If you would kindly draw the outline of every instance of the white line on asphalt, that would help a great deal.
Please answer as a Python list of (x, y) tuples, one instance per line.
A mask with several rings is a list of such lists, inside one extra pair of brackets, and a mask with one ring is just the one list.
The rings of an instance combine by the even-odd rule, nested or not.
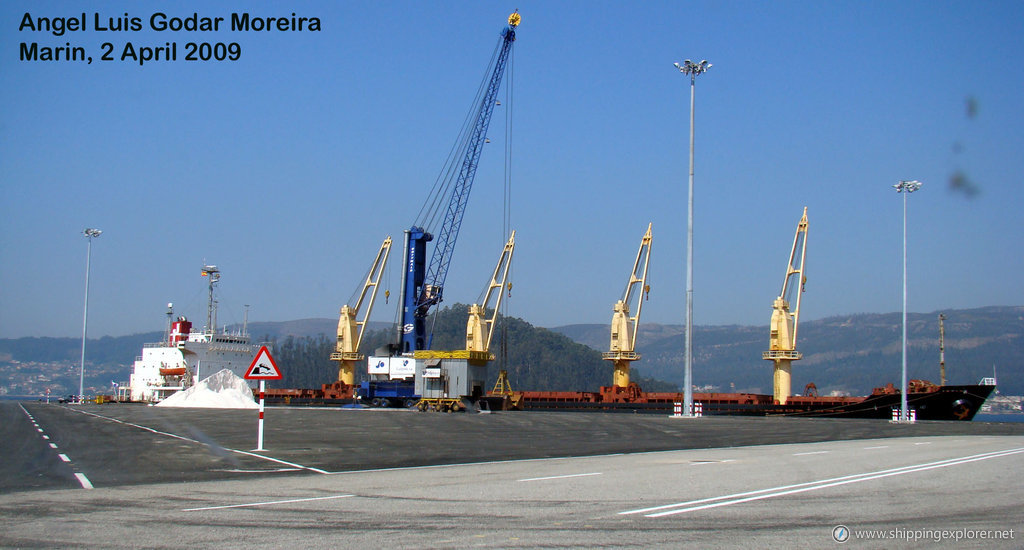
[(826, 454), (832, 452), (830, 451), (825, 450), (823, 451), (804, 452), (800, 453), (794, 453), (793, 456), (815, 455), (820, 454)]
[(321, 497), (316, 497), (262, 502), (242, 504), (214, 506), (185, 509), (181, 510), (185, 512), (233, 508), (262, 506), (278, 504), (313, 501), (345, 498), (354, 497), (355, 495), (348, 494), (346, 495), (340, 495)]
[[(83, 488), (92, 490), (93, 486), (86, 476), (81, 473), (73, 473)], [(43, 431), (35, 421), (30, 413), (19, 403), (19, 406), (23, 411), (32, 421), (33, 425), (35, 425), (39, 433), (43, 433)], [(71, 462), (70, 458), (65, 454), (59, 452), (58, 456), (63, 462), (67, 463)], [(58, 449), (57, 445), (51, 442), (48, 444), (53, 449)], [(49, 436), (45, 434), (41, 436), (44, 440), (50, 440)]]
[(839, 477), (722, 496), (635, 510), (619, 512), (623, 515), (643, 513), (647, 517), (659, 517), (782, 496), (892, 476), (918, 472), (977, 461), (1024, 453), (1024, 448), (997, 451), (892, 469)]
[(327, 474), (328, 472), (324, 470), (312, 467), (306, 466), (258, 454), (250, 452), (232, 449), (225, 449), (240, 454), (256, 457), (295, 468), (307, 470), (323, 474)]
[(75, 473), (74, 475), (78, 480), (81, 485), (84, 489), (92, 489), (94, 488), (88, 478), (84, 474), (80, 473)]
[(526, 482), (546, 480), (560, 479), (589, 476), (602, 475), (602, 473), (598, 472), (589, 473), (573, 474), (556, 476), (540, 477), (536, 478), (520, 479), (516, 481), (520, 482)]
[(289, 472), (300, 471), (302, 468), (277, 468), (275, 469), (252, 469), (248, 470), (240, 469), (229, 469), (215, 470), (220, 471), (234, 473), (268, 473)]
[[(144, 430), (160, 435), (166, 436), (202, 445), (210, 446), (209, 444), (171, 433), (159, 431), (152, 428), (89, 412), (72, 409), (68, 409), (73, 411)], [(251, 456), (270, 461), (292, 467), (311, 471), (323, 474), (328, 474), (325, 470), (297, 464), (250, 452), (220, 447), (224, 450), (244, 455)]]
[(700, 466), (710, 464), (716, 464), (734, 462), (737, 460), (735, 459), (724, 459), (722, 460), (713, 460), (695, 461), (690, 463), (690, 466)]
[(926, 445), (931, 444), (931, 442), (915, 442), (914, 445)]
[(890, 447), (886, 445), (882, 445), (884, 446), (875, 446), (862, 448), (865, 450), (884, 449)]

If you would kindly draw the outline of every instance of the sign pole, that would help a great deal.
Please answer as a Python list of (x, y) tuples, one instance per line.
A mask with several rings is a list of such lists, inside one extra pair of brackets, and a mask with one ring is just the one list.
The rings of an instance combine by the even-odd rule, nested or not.
[(264, 429), (264, 403), (265, 381), (262, 378), (259, 382), (260, 386), (259, 419), (258, 424), (258, 440), (257, 451), (263, 451)]
[(258, 442), (256, 451), (263, 451), (265, 391), (265, 384), (266, 380), (281, 380), (283, 376), (277, 366), (266, 346), (262, 346), (251, 364), (244, 377), (247, 380), (259, 380), (259, 409), (258, 432)]

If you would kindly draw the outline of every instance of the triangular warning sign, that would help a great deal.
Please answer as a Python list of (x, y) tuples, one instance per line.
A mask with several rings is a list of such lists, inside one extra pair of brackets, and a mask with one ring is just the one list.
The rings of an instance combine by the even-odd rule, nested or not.
[(273, 380), (282, 379), (282, 375), (270, 353), (266, 346), (262, 346), (249, 368), (244, 376), (245, 379), (254, 380)]

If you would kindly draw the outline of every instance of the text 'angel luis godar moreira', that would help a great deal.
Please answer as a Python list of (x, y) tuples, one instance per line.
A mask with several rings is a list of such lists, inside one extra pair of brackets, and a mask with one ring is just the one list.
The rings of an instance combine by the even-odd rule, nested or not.
[[(321, 22), (319, 17), (311, 17), (299, 16), (294, 12), (285, 17), (269, 16), (256, 16), (249, 13), (231, 13), (229, 17), (211, 17), (201, 16), (196, 12), (184, 17), (174, 16), (161, 12), (156, 12), (148, 17), (148, 28), (154, 31), (216, 32), (224, 30), (245, 32), (250, 31), (321, 31)], [(56, 36), (62, 36), (67, 32), (86, 31), (111, 32), (142, 31), (144, 18), (127, 13), (117, 16), (106, 16), (96, 12), (89, 19), (85, 12), (70, 16), (47, 17), (43, 16), (35, 17), (31, 13), (25, 12), (18, 31), (49, 32)]]

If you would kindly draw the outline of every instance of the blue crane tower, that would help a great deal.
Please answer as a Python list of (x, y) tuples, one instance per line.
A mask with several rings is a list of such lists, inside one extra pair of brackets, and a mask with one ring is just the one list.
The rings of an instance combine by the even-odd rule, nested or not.
[(400, 354), (430, 348), (430, 336), (426, 327), (426, 320), (431, 308), (442, 301), (444, 284), (482, 151), (500, 85), (515, 37), (515, 30), (520, 22), (520, 15), (516, 12), (509, 16), (508, 25), (503, 31), (491, 62), (493, 69), (478, 93), (479, 100), (454, 148), (446, 170), (442, 170), (432, 194), (435, 206), (443, 203), (443, 198), (447, 197), (447, 204), (428, 267), (426, 260), (426, 244), (435, 238), (419, 221), (405, 232), (405, 261), (402, 278)]

